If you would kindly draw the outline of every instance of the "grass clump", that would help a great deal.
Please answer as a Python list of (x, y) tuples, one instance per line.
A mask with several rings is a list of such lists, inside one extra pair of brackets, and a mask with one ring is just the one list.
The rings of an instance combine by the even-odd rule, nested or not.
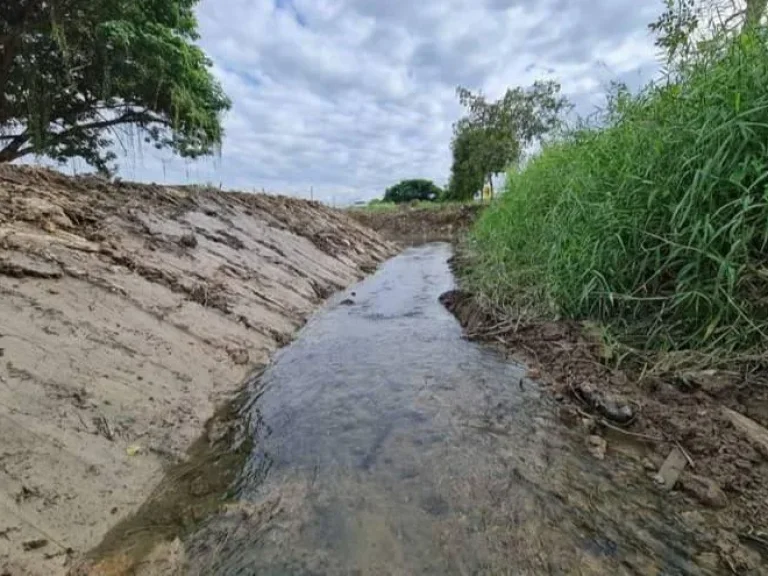
[(468, 273), (468, 282), (495, 304), (527, 314), (559, 314), (578, 319), (598, 319), (631, 345), (652, 350), (723, 350), (743, 352), (765, 343), (768, 332), (768, 37), (764, 31), (753, 31), (713, 44), (681, 68), (676, 81), (650, 85), (635, 96), (620, 88), (613, 92), (599, 123), (571, 130), (548, 145), (522, 171), (510, 171), (504, 195), (477, 221), (470, 244), (475, 263)]

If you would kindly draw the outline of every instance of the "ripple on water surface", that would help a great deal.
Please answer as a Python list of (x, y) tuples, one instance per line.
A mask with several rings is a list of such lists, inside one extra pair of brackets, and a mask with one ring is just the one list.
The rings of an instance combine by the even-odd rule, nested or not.
[(523, 381), (524, 369), (465, 339), (457, 322), (438, 302), (439, 295), (453, 287), (447, 243), (408, 249), (317, 315), (290, 346), (281, 351), (262, 377), (250, 408), (254, 448), (237, 484), (237, 504), (207, 522), (186, 544), (192, 574), (516, 574), (707, 574), (689, 561), (694, 552), (684, 530), (664, 514), (663, 500), (616, 466), (610, 471), (585, 453), (552, 418), (552, 407), (531, 382)]

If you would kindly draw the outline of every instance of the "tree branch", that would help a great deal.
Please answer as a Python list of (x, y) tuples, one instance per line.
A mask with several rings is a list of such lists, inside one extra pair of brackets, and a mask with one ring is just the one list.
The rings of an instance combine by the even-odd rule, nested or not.
[[(76, 133), (94, 130), (102, 130), (125, 124), (160, 124), (167, 126), (170, 122), (146, 111), (127, 111), (115, 118), (107, 120), (101, 120), (83, 124), (78, 124), (51, 135), (46, 139), (43, 148), (49, 148), (57, 145)], [(0, 151), (0, 163), (9, 162), (34, 152), (44, 152), (44, 150), (37, 149), (33, 146), (21, 147), (31, 139), (27, 131), (22, 134), (14, 137), (10, 143)]]
[(23, 145), (29, 141), (29, 136), (27, 132), (21, 134), (14, 137), (13, 138), (10, 143), (0, 150), (0, 163), (9, 162), (21, 157), (22, 155), (26, 155), (26, 152), (20, 156), (19, 152)]

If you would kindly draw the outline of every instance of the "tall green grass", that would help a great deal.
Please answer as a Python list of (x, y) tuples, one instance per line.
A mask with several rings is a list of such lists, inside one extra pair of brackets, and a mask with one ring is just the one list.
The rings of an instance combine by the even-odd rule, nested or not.
[(494, 303), (527, 314), (558, 314), (581, 319), (596, 319), (613, 327), (614, 332), (633, 346), (666, 350), (705, 349), (745, 351), (768, 341), (768, 37), (763, 32), (748, 34), (713, 45), (681, 68), (678, 81), (648, 86), (637, 95), (618, 90), (610, 97), (600, 125), (572, 130), (551, 143), (521, 171), (509, 172), (505, 193), (479, 220), (470, 239), (474, 263), (467, 276), (471, 284)]

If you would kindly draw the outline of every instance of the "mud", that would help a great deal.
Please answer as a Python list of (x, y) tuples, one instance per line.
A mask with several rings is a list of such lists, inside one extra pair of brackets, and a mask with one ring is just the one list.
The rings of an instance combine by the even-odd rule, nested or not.
[(216, 406), (226, 404), (250, 374), (284, 344), (328, 296), (362, 277), (393, 253), (393, 247), (342, 214), (314, 203), (273, 196), (109, 182), (93, 177), (69, 178), (53, 171), (0, 165), (0, 438), (0, 574), (51, 575), (66, 573), (83, 553), (102, 541), (110, 528), (133, 514), (151, 495), (166, 472), (189, 461), (188, 447), (199, 437)]
[[(666, 492), (665, 503), (683, 522), (701, 548), (710, 550), (718, 574), (768, 574), (768, 462), (761, 436), (746, 434), (735, 426), (726, 408), (751, 418), (750, 428), (767, 427), (768, 373), (753, 366), (731, 370), (685, 371), (644, 374), (632, 369), (614, 368), (616, 359), (588, 324), (569, 322), (523, 322), (482, 306), (471, 294), (452, 290), (441, 297), (444, 305), (458, 317), (470, 339), (490, 343), (509, 356), (529, 365), (529, 373), (547, 385), (552, 396), (560, 403), (560, 420), (588, 437), (598, 433), (642, 482)], [(608, 419), (586, 401), (580, 391), (586, 388), (632, 408), (635, 416), (627, 424)], [(658, 471), (671, 451), (680, 448), (686, 466), (673, 487), (659, 486)]]
[(366, 226), (376, 231), (389, 240), (408, 246), (415, 246), (431, 242), (454, 242), (463, 236), (469, 229), (483, 208), (483, 204), (474, 204), (460, 205), (450, 204), (427, 207), (420, 205), (413, 206), (406, 204), (390, 210), (376, 209), (354, 209), (347, 211), (351, 217)]

